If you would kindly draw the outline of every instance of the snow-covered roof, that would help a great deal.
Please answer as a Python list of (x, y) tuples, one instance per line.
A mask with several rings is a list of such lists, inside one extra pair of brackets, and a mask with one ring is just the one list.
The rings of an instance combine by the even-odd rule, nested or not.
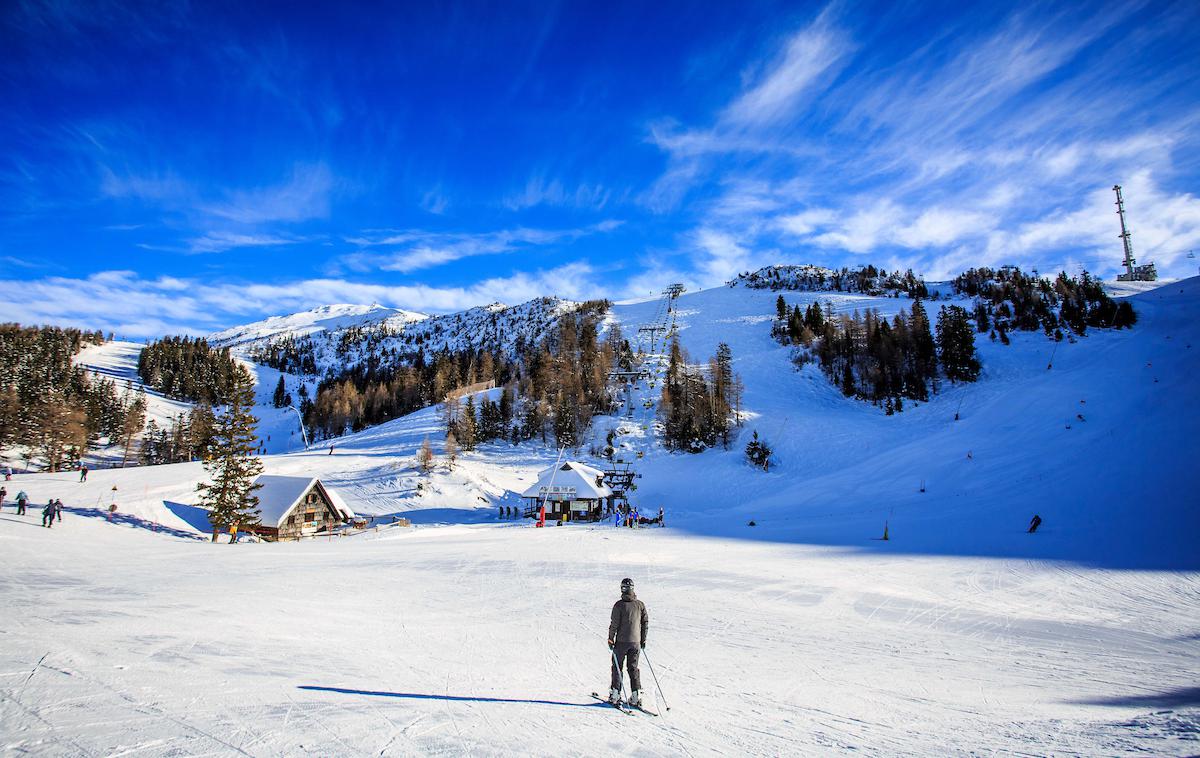
[(263, 486), (253, 492), (259, 499), (260, 522), (265, 526), (277, 527), (312, 488), (316, 484), (326, 494), (333, 505), (341, 514), (343, 519), (353, 518), (354, 514), (338, 494), (327, 488), (315, 477), (271, 475), (261, 475), (255, 481)]
[(348, 506), (338, 492), (322, 485), (323, 488), (335, 508), (342, 513), (344, 519), (353, 519), (356, 515)]
[(579, 462), (567, 461), (545, 469), (540, 473), (537, 481), (523, 493), (523, 497), (546, 497), (551, 500), (582, 499), (599, 499), (608, 497), (613, 494), (612, 490), (602, 482), (603, 472)]

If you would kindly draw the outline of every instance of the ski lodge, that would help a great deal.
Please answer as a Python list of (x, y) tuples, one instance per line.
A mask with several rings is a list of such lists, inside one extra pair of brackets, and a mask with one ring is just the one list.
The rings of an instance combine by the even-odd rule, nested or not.
[(260, 524), (250, 530), (269, 539), (284, 540), (299, 539), (330, 531), (337, 526), (353, 519), (355, 515), (335, 492), (328, 489), (315, 477), (260, 475), (255, 482), (263, 486), (253, 492), (259, 498)]
[(603, 518), (607, 505), (612, 505), (614, 492), (604, 481), (604, 472), (574, 461), (568, 461), (549, 467), (540, 473), (537, 481), (521, 495), (528, 503), (525, 513), (527, 517), (536, 516), (541, 505), (545, 501), (547, 520), (561, 520), (565, 514), (568, 520), (583, 520), (594, 521)]

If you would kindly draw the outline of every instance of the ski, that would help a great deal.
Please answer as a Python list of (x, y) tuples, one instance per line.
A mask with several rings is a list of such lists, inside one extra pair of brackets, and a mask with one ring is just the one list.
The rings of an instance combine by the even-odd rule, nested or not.
[(591, 692), (591, 696), (598, 700), (615, 708), (629, 715), (633, 715), (633, 711), (639, 711), (649, 716), (658, 717), (658, 713), (647, 709), (641, 706), (636, 706), (624, 701), (615, 704), (595, 692)]
[(591, 696), (599, 701), (616, 709), (627, 715), (633, 716), (633, 711), (620, 703), (612, 703), (606, 698), (602, 697), (595, 692), (591, 692)]

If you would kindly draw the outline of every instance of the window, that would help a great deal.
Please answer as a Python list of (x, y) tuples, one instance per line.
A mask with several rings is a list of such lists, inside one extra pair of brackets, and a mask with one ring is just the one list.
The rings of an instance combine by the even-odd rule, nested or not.
[(289, 516), (287, 522), (290, 525), (294, 525), (296, 521), (296, 517), (293, 513), (293, 515)]
[(307, 495), (306, 502), (310, 504), (317, 502), (318, 497), (315, 492), (312, 492)]

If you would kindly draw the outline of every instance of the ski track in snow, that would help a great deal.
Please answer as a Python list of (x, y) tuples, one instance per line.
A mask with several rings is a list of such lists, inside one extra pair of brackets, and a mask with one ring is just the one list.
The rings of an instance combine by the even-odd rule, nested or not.
[[(1200, 282), (1189, 280), (1136, 295), (1141, 323), (1132, 331), (1093, 334), (1056, 350), (1039, 335), (1017, 334), (1011, 348), (980, 341), (985, 374), (976, 386), (944, 386), (934, 399), (893, 417), (842, 396), (811, 365), (796, 373), (768, 331), (776, 292), (723, 288), (683, 296), (678, 314), (680, 339), (698, 363), (727, 341), (746, 385), (747, 421), (730, 451), (674, 455), (658, 448), (652, 407), (661, 385), (641, 381), (620, 413), (592, 424), (595, 441), (617, 424), (627, 455), (643, 452), (635, 501), (652, 511), (665, 504), (669, 529), (627, 530), (599, 524), (537, 529), (495, 518), (556, 454), (538, 446), (485, 445), (427, 477), (415, 473), (412, 457), (426, 435), (440, 448), (439, 412), (434, 407), (312, 450), (265, 457), (267, 473), (321, 475), (359, 513), (379, 515), (378, 531), (296, 544), (209, 544), (194, 505), (200, 464), (93, 471), (85, 484), (72, 474), (17, 475), (7, 490), (67, 502), (66, 520), (49, 531), (6, 506), (0, 520), (0, 750), (58, 755), (821, 755), (846, 752), (894, 755), (1186, 755), (1200, 752), (1200, 554), (1195, 549), (1196, 376), (1200, 374)], [(643, 662), (644, 689), (659, 718), (616, 713), (587, 694), (608, 689), (607, 619), (620, 577), (633, 576), (652, 616), (648, 653), (672, 707), (668, 713)], [(907, 300), (786, 291), (789, 304), (829, 300), (838, 310), (908, 307)], [(748, 469), (739, 451), (755, 427), (777, 448), (777, 467), (767, 474)], [(616, 305), (610, 318), (629, 334), (653, 318), (657, 302)], [(1047, 520), (1036, 536), (1023, 532), (1033, 511)], [(260, 395), (279, 378), (259, 370)], [(414, 527), (389, 526), (391, 515), (406, 515)], [(120, 510), (111, 524), (103, 510), (115, 500)], [(893, 538), (878, 542), (886, 518)]]

